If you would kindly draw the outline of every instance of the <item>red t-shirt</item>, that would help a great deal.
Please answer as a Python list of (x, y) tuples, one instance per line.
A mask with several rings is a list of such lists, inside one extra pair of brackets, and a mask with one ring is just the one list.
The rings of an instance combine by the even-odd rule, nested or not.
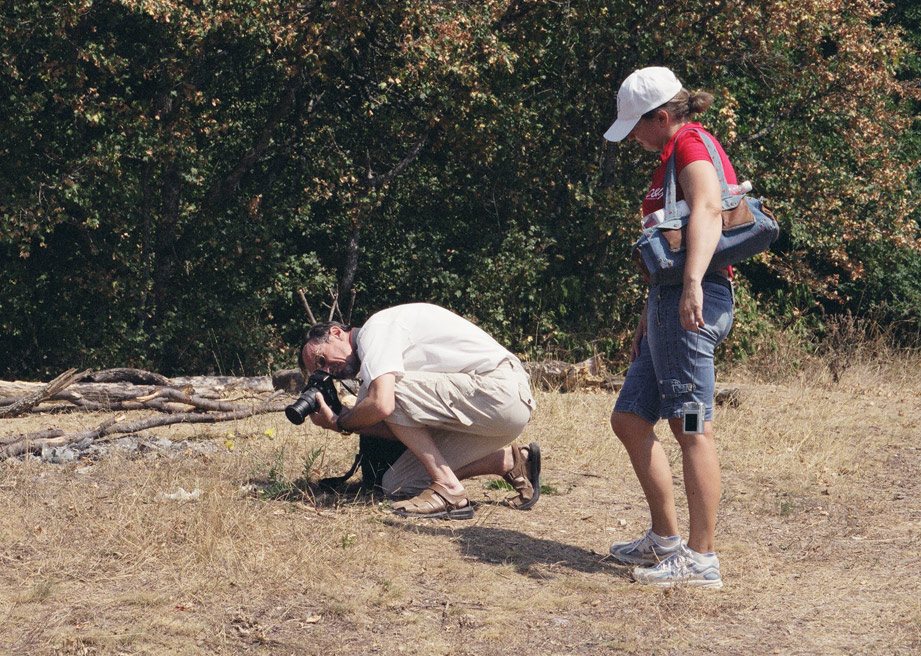
[[(681, 171), (689, 163), (700, 160), (711, 162), (710, 156), (699, 133), (688, 128), (703, 129), (700, 123), (692, 122), (682, 127), (666, 145), (661, 154), (661, 162), (653, 175), (651, 186), (643, 200), (642, 207), (643, 217), (664, 207), (664, 182), (667, 163), (677, 143), (676, 158), (676, 176), (680, 176)], [(727, 184), (737, 184), (736, 174), (723, 149), (717, 140), (713, 138), (716, 149), (721, 159)], [(682, 200), (684, 195), (679, 182), (676, 188), (676, 201)], [(712, 136), (704, 130), (707, 135)]]

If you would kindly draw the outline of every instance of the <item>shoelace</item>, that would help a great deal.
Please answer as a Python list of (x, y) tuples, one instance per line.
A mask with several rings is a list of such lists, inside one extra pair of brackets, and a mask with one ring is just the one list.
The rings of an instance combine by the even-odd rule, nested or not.
[(682, 550), (679, 550), (662, 561), (656, 568), (662, 571), (670, 571), (680, 577), (687, 578), (693, 573), (691, 565), (691, 556)]
[(657, 556), (657, 549), (665, 550), (658, 545), (652, 538), (647, 535), (640, 539), (632, 551), (634, 551), (642, 555), (652, 554)]

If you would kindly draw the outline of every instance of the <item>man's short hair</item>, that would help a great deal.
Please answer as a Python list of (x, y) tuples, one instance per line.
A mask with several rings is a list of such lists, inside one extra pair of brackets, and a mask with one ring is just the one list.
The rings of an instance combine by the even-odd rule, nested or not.
[(309, 343), (320, 343), (329, 341), (330, 329), (335, 326), (347, 333), (351, 330), (351, 327), (335, 320), (315, 323), (308, 331), (299, 349), (297, 361), (299, 369), (306, 375), (310, 373), (306, 369), (306, 364), (303, 359), (304, 347)]

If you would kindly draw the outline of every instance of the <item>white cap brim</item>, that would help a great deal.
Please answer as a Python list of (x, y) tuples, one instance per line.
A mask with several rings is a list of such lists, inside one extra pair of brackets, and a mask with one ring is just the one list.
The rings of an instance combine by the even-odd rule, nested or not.
[(641, 118), (639, 117), (631, 119), (617, 119), (604, 134), (605, 139), (612, 142), (618, 142), (626, 138)]
[(615, 142), (625, 139), (634, 128), (642, 116), (670, 101), (682, 90), (682, 85), (672, 71), (663, 67), (647, 67), (633, 72), (622, 83), (617, 95), (617, 104), (618, 114), (616, 120), (604, 135), (605, 139)]

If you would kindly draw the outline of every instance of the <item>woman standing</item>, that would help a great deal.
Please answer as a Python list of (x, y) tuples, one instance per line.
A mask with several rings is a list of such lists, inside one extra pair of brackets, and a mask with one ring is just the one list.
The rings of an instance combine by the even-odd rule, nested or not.
[[(612, 544), (610, 554), (619, 563), (637, 565), (632, 574), (638, 582), (662, 586), (683, 585), (718, 588), (723, 585), (713, 543), (720, 490), (720, 469), (712, 428), (714, 385), (714, 349), (727, 335), (733, 322), (733, 295), (729, 271), (706, 272), (721, 233), (721, 188), (719, 178), (703, 139), (710, 136), (721, 161), (727, 184), (736, 184), (736, 175), (721, 146), (692, 118), (712, 105), (713, 95), (703, 92), (689, 93), (668, 68), (650, 67), (633, 72), (623, 83), (618, 94), (618, 116), (604, 136), (610, 141), (635, 140), (646, 150), (660, 153), (660, 161), (642, 205), (644, 216), (664, 207), (667, 162), (674, 153), (678, 201), (685, 200), (691, 211), (686, 235), (687, 261), (681, 284), (651, 286), (633, 343), (630, 367), (610, 420), (614, 431), (624, 445), (649, 505), (652, 526), (644, 536), (632, 542)], [(679, 534), (669, 461), (653, 429), (659, 419), (666, 419), (681, 448), (684, 480), (689, 510), (689, 530), (686, 543)], [(682, 422), (684, 403), (701, 401), (706, 407), (702, 433), (685, 434)]]

